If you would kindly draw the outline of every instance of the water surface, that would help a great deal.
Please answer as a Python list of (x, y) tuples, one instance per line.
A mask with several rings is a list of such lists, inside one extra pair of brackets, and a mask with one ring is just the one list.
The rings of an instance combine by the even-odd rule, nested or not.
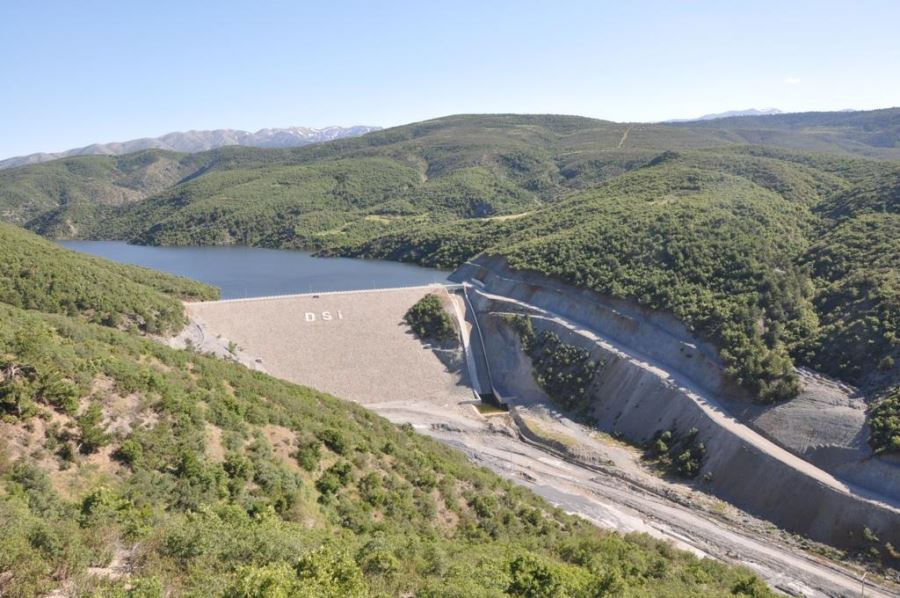
[(191, 278), (220, 288), (223, 299), (299, 293), (397, 287), (447, 282), (449, 272), (393, 262), (344, 258), (316, 258), (306, 251), (241, 247), (155, 247), (131, 245), (118, 241), (62, 241), (65, 247), (120, 262), (138, 265)]

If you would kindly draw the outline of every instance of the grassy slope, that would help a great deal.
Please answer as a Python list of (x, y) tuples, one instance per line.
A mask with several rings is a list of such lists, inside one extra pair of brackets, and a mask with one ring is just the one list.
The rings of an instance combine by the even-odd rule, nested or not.
[[(75, 594), (161, 596), (168, 592), (236, 596), (283, 595), (336, 596), (356, 595), (482, 596), (521, 595), (586, 596), (627, 593), (632, 596), (769, 596), (768, 590), (745, 571), (687, 555), (642, 535), (625, 537), (601, 531), (550, 506), (527, 491), (467, 463), (461, 454), (338, 399), (254, 372), (233, 363), (168, 348), (142, 337), (68, 317), (23, 310), (0, 302), (0, 594), (27, 597), (62, 588)], [(19, 264), (39, 280), (59, 279), (63, 250), (50, 262), (37, 250)], [(133, 572), (119, 580), (87, 571), (116, 562), (126, 555)], [(99, 293), (85, 300), (96, 308), (113, 300)], [(24, 285), (22, 299), (41, 294), (41, 288)], [(46, 252), (48, 243), (19, 235)], [(90, 260), (90, 268), (114, 267), (99, 260)], [(115, 293), (99, 280), (103, 293)]]
[(117, 264), (71, 251), (14, 226), (0, 223), (0, 302), (23, 308), (53, 313), (63, 313), (115, 326), (136, 326), (145, 332), (158, 333), (176, 330), (184, 324), (183, 310), (179, 299), (210, 299), (218, 297), (218, 290), (193, 281), (137, 267)]

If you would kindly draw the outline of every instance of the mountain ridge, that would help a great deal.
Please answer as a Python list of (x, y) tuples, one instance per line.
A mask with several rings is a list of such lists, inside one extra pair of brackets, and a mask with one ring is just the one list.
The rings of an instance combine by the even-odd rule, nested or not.
[(785, 112), (776, 108), (765, 108), (761, 109), (753, 108), (748, 109), (724, 111), (722, 112), (705, 114), (701, 116), (694, 118), (667, 119), (662, 123), (676, 123), (712, 120), (724, 118), (747, 116), (767, 116), (771, 115), (784, 114)]
[(156, 137), (146, 137), (118, 142), (96, 143), (57, 152), (39, 152), (0, 160), (0, 169), (36, 164), (68, 157), (87, 155), (120, 155), (148, 149), (158, 149), (189, 153), (194, 153), (233, 145), (266, 148), (280, 148), (295, 147), (361, 135), (382, 129), (374, 126), (355, 125), (350, 127), (330, 126), (320, 128), (297, 126), (278, 128), (264, 128), (253, 132), (236, 129), (193, 130), (172, 132)]

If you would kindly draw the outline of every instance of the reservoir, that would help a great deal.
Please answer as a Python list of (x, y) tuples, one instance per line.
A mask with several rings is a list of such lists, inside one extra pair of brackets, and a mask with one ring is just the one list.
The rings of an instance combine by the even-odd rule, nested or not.
[(447, 282), (449, 272), (393, 262), (344, 258), (319, 258), (300, 250), (254, 248), (250, 247), (158, 247), (131, 245), (120, 241), (61, 241), (62, 245), (68, 248), (119, 262), (137, 265), (194, 279), (221, 288), (221, 299), (228, 299), (302, 293), (401, 287)]

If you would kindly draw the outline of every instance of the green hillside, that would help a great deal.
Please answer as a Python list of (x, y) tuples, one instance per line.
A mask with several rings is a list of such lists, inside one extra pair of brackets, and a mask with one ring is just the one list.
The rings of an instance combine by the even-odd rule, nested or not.
[[(138, 201), (166, 189), (198, 171), (214, 159), (214, 153), (192, 156), (157, 150), (149, 150), (121, 156), (86, 156), (58, 160), (42, 164), (0, 171), (0, 217), (5, 220), (59, 237), (77, 237), (82, 235), (79, 223), (92, 218), (98, 207), (119, 206)], [(71, 211), (72, 217), (63, 216)], [(54, 221), (52, 214), (59, 215)]]
[(900, 108), (890, 108), (881, 110), (863, 111), (780, 114), (779, 115), (734, 117), (675, 124), (692, 130), (715, 130), (720, 137), (725, 140), (819, 152), (842, 153), (885, 158), (900, 159)]
[[(0, 301), (0, 595), (22, 597), (63, 591), (68, 595), (115, 596), (605, 596), (771, 596), (771, 592), (747, 571), (689, 555), (645, 536), (608, 533), (554, 508), (525, 490), (469, 464), (459, 453), (344, 401), (246, 369), (234, 363), (168, 348), (147, 338), (70, 317), (15, 308)], [(49, 244), (4, 226), (0, 232), (18, 241), (31, 241), (9, 278), (23, 300), (32, 295), (29, 280), (66, 281), (64, 274), (78, 259), (83, 270), (120, 269), (100, 260), (87, 260), (61, 249), (46, 261)], [(117, 279), (97, 278), (96, 294), (84, 300), (123, 309), (121, 318), (133, 313), (136, 289), (153, 298), (164, 284), (154, 279), (147, 288), (133, 281), (120, 292), (106, 284), (122, 284), (134, 270), (124, 268)], [(62, 302), (39, 307), (56, 313)]]
[(899, 109), (857, 113), (820, 113), (675, 124), (616, 123), (573, 116), (531, 115), (466, 115), (446, 117), (313, 146), (281, 150), (231, 147), (187, 156), (150, 150), (126, 156), (84, 156), (0, 172), (0, 216), (49, 236), (71, 238), (127, 238), (155, 244), (246, 243), (270, 246), (321, 247), (369, 238), (424, 219), (430, 224), (448, 219), (492, 216), (521, 212), (631, 170), (663, 151), (762, 144), (829, 153), (900, 157), (896, 144)]
[[(119, 205), (84, 201), (49, 209), (29, 219), (29, 226), (51, 236), (66, 230), (87, 238), (127, 239), (148, 245), (239, 244), (313, 249), (329, 254), (381, 257), (452, 268), (482, 251), (507, 255), (513, 264), (673, 313), (717, 345), (735, 378), (764, 401), (788, 399), (797, 391), (792, 365), (805, 364), (862, 387), (873, 396), (900, 382), (898, 346), (897, 253), (892, 215), (897, 211), (900, 168), (897, 156), (899, 108), (867, 112), (794, 114), (671, 124), (618, 123), (572, 116), (536, 115), (457, 115), (375, 132), (362, 137), (288, 150), (229, 148), (192, 156), (188, 162), (198, 170), (148, 198)], [(29, 167), (29, 177), (53, 179), (58, 162)], [(4, 182), (0, 178), (0, 204), (18, 219), (16, 207), (3, 199)]]
[[(579, 117), (506, 115), (449, 117), (289, 151), (230, 148), (189, 156), (157, 152), (71, 159), (0, 172), (0, 215), (48, 235), (127, 239), (156, 244), (235, 244), (311, 248), (332, 254), (378, 257), (452, 268), (481, 253), (505, 256), (512, 265), (671, 313), (718, 346), (732, 376), (763, 401), (787, 400), (797, 391), (793, 365), (807, 365), (859, 386), (873, 399), (871, 444), (878, 452), (899, 451), (896, 401), (900, 370), (900, 165), (894, 157), (897, 110), (866, 113), (794, 115), (671, 125), (613, 123)], [(747, 572), (686, 555), (642, 536), (623, 537), (599, 531), (465, 461), (461, 455), (340, 400), (208, 357), (169, 349), (133, 333), (172, 331), (184, 322), (179, 298), (210, 298), (215, 290), (196, 283), (75, 254), (10, 225), (0, 225), (0, 537), (0, 595), (31, 596), (65, 587), (79, 595), (232, 595), (600, 596), (769, 595)], [(133, 569), (125, 580), (104, 574), (123, 560)]]
[(532, 270), (615, 297), (632, 298), (649, 307), (670, 312), (718, 344), (736, 379), (764, 400), (790, 399), (797, 387), (791, 364), (805, 364), (877, 393), (900, 382), (900, 290), (897, 266), (900, 261), (897, 222), (900, 209), (900, 164), (843, 160), (754, 150), (666, 153), (643, 167), (518, 218), (477, 220), (408, 229), (340, 248), (332, 253), (413, 261), (433, 266), (452, 267), (479, 253), (506, 255), (513, 267)]
[(197, 282), (143, 268), (119, 264), (73, 252), (14, 226), (0, 223), (0, 302), (25, 309), (65, 314), (116, 327), (131, 328), (150, 333), (175, 332), (185, 324), (181, 299), (201, 300), (218, 298), (218, 290)]

